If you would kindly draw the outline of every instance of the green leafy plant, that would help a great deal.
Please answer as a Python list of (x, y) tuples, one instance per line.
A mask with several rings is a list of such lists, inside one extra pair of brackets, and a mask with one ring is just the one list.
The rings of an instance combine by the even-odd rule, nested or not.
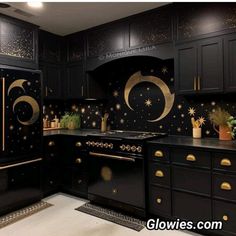
[(236, 134), (236, 118), (232, 116), (230, 116), (227, 123), (228, 125), (231, 129), (231, 135), (233, 139), (235, 138)]
[(228, 126), (228, 123), (229, 119), (231, 116), (227, 111), (219, 107), (216, 110), (209, 113), (209, 119), (213, 125), (218, 126), (222, 125), (223, 126)]
[(65, 114), (61, 119), (61, 126), (62, 128), (75, 129), (79, 129), (81, 125), (81, 118), (79, 114), (77, 113), (71, 112), (73, 113), (65, 113)]

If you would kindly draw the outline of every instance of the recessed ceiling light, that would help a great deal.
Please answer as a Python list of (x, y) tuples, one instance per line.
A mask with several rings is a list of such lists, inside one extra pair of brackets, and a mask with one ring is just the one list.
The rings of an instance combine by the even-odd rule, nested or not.
[(43, 4), (42, 2), (35, 1), (31, 1), (33, 2), (27, 2), (28, 6), (35, 8), (40, 8), (44, 5)]

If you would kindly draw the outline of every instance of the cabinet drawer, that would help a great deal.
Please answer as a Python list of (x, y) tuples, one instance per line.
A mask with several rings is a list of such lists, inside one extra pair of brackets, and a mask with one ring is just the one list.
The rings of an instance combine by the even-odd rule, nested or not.
[(167, 148), (161, 147), (158, 145), (149, 145), (148, 150), (148, 156), (149, 160), (154, 161), (160, 161), (169, 162), (169, 150)]
[(213, 173), (213, 197), (217, 198), (221, 198), (233, 201), (236, 201), (236, 176)]
[(169, 186), (170, 184), (170, 169), (169, 165), (162, 165), (158, 163), (149, 163), (149, 180), (151, 184), (156, 184), (160, 185)]
[(173, 200), (173, 215), (174, 217), (179, 218), (183, 220), (190, 220), (194, 222), (211, 220), (211, 200), (205, 197), (197, 196), (190, 194), (173, 191), (173, 196), (172, 194)]
[(79, 170), (75, 169), (73, 170), (72, 181), (72, 189), (77, 192), (81, 192), (82, 193), (87, 194), (87, 174), (84, 172), (80, 172)]
[(219, 153), (215, 153), (214, 155), (213, 162), (213, 168), (217, 170), (217, 169), (219, 170), (236, 171), (236, 154)]
[(200, 151), (188, 149), (174, 149), (176, 150), (172, 150), (171, 155), (172, 161), (173, 163), (186, 165), (200, 167), (211, 169), (211, 156), (209, 152)]
[(171, 194), (170, 190), (162, 188), (152, 186), (151, 188), (150, 186), (149, 201), (149, 212), (151, 213), (159, 216), (160, 215), (171, 216)]
[(235, 222), (236, 216), (236, 205), (231, 203), (227, 203), (222, 201), (213, 201), (213, 220), (220, 221), (224, 222), (223, 223), (223, 229), (224, 231), (233, 232), (236, 234), (236, 226)]
[(204, 170), (193, 169), (182, 167), (177, 166), (173, 166), (172, 169), (172, 184), (173, 188), (183, 190), (191, 191), (196, 193), (205, 194), (210, 196), (211, 192), (211, 175), (210, 171)]

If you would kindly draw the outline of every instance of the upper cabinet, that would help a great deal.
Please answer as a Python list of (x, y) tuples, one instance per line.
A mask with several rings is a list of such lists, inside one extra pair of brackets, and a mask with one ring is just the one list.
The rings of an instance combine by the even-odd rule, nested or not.
[(225, 90), (228, 92), (235, 92), (236, 90), (236, 34), (231, 34), (233, 35), (229, 35), (225, 36), (224, 41), (224, 51), (225, 55), (224, 59), (225, 64), (224, 68), (225, 74)]
[(39, 32), (39, 60), (41, 61), (45, 61), (49, 62), (58, 63), (61, 61), (61, 45), (62, 41), (60, 37), (54, 34), (41, 30)]
[(3, 64), (22, 67), (28, 68), (37, 69), (38, 65), (38, 27), (34, 25), (0, 14), (0, 63)]
[(126, 23), (122, 23), (118, 22), (120, 23), (114, 23), (101, 27), (93, 29), (87, 33), (87, 57), (98, 57), (110, 52), (113, 52), (123, 50), (126, 48), (126, 44), (127, 40), (126, 41), (127, 33), (127, 25), (124, 24)]
[(223, 41), (222, 37), (215, 37), (211, 38), (183, 44), (176, 46), (175, 63), (176, 92), (180, 94), (187, 94), (208, 93), (223, 92)]
[(80, 61), (84, 60), (85, 56), (85, 49), (84, 34), (80, 32), (78, 33), (72, 34), (68, 36), (66, 36), (67, 53), (66, 57), (67, 59), (66, 61), (70, 63), (77, 62), (75, 61)]
[(172, 8), (168, 6), (167, 7), (161, 8), (152, 12), (147, 13), (143, 14), (131, 19), (129, 26), (130, 32), (130, 37), (129, 46), (132, 47), (136, 47), (160, 44), (161, 43), (171, 42), (173, 40), (172, 33), (173, 29), (172, 24)]
[(176, 24), (177, 28), (177, 40), (184, 40), (199, 37), (203, 37), (208, 34), (213, 33), (219, 33), (226, 32), (230, 30), (236, 30), (236, 18), (235, 14), (236, 10), (236, 3), (207, 3), (179, 3), (175, 4), (177, 12)]

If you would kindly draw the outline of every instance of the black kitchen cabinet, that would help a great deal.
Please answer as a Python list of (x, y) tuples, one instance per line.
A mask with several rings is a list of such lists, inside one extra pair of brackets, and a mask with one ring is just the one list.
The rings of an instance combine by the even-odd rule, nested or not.
[(104, 56), (104, 54), (123, 50), (126, 48), (128, 40), (127, 39), (127, 35), (128, 31), (127, 23), (119, 22), (117, 23), (109, 24), (105, 26), (93, 29), (87, 32), (87, 57), (95, 57)]
[(48, 32), (46, 31), (40, 30), (39, 33), (39, 60), (41, 61), (55, 63), (60, 63), (62, 58), (61, 57), (61, 49), (63, 41), (62, 42), (62, 37), (59, 36)]
[(235, 92), (236, 90), (236, 48), (236, 34), (231, 34), (233, 35), (229, 35), (225, 36), (224, 41), (224, 51), (225, 55), (224, 56), (225, 62), (224, 66), (225, 70), (225, 91), (228, 92)]
[(48, 137), (44, 137), (44, 154), (42, 166), (42, 189), (44, 196), (57, 192), (59, 188), (61, 181), (60, 162), (60, 152), (58, 147), (60, 147), (60, 140), (58, 137), (54, 136), (50, 136)]
[(61, 98), (62, 98), (62, 80), (63, 66), (59, 64), (55, 64), (46, 62), (42, 63), (40, 63), (40, 69), (42, 70), (43, 76), (43, 84), (44, 88), (43, 92), (44, 94), (44, 98), (50, 99)]
[(129, 23), (129, 35), (130, 33), (129, 47), (142, 47), (150, 45), (154, 45), (162, 43), (171, 42), (173, 38), (172, 19), (172, 6), (166, 6), (155, 10), (151, 12), (145, 13), (136, 17), (132, 18)]
[(175, 62), (176, 92), (179, 94), (189, 94), (212, 93), (223, 92), (223, 37), (215, 37), (211, 38), (178, 45), (176, 47)]
[(34, 69), (38, 69), (38, 27), (32, 24), (13, 18), (0, 14), (0, 42), (1, 40), (0, 49), (0, 63), (2, 64), (15, 66)]
[(72, 99), (85, 97), (86, 95), (85, 75), (85, 74), (83, 62), (76, 62), (78, 63), (70, 64), (66, 65), (66, 94), (66, 98), (70, 98)]
[(84, 149), (84, 139), (80, 137), (68, 137), (67, 135), (67, 137), (63, 139), (64, 148), (64, 152), (63, 157), (61, 161), (62, 171), (63, 175), (62, 180), (62, 190), (66, 192), (71, 193), (77, 196), (87, 197), (88, 174), (87, 171), (87, 154)]

